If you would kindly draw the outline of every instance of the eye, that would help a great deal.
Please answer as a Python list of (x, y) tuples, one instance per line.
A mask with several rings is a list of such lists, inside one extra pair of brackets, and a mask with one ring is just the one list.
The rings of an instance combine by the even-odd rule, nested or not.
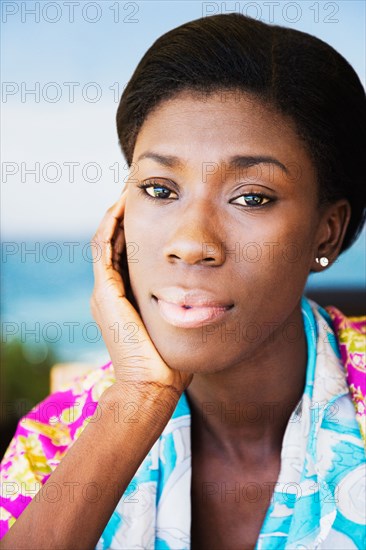
[[(138, 185), (139, 188), (142, 189), (145, 194), (154, 199), (174, 199), (178, 198), (176, 193), (171, 190), (166, 186), (154, 181), (153, 179), (149, 181)], [(170, 196), (173, 194), (175, 197)]]
[(239, 204), (248, 207), (256, 207), (263, 206), (268, 203), (272, 201), (273, 200), (265, 196), (260, 193), (250, 193), (248, 194), (242, 195), (238, 197), (232, 201), (231, 202), (235, 204)]

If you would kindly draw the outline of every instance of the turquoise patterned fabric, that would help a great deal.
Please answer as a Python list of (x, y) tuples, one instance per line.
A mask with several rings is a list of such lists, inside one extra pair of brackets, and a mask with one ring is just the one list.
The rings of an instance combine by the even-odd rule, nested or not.
[[(282, 446), (280, 474), (256, 546), (256, 550), (311, 549), (366, 549), (366, 509), (365, 494), (366, 456), (360, 431), (355, 415), (355, 411), (349, 392), (334, 333), (327, 312), (310, 300), (302, 298), (302, 310), (307, 342), (308, 356), (304, 394), (292, 413), (286, 428)], [(190, 410), (186, 395), (183, 393), (172, 416), (158, 440), (140, 466), (116, 508), (97, 545), (96, 550), (121, 549), (189, 550), (191, 517), (191, 465)]]

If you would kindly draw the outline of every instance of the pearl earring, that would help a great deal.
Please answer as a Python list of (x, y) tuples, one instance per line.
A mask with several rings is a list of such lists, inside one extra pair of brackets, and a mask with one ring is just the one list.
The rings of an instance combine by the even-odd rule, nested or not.
[(327, 257), (321, 257), (320, 259), (317, 257), (316, 256), (315, 260), (318, 264), (319, 262), (322, 267), (326, 267), (329, 263), (329, 261)]

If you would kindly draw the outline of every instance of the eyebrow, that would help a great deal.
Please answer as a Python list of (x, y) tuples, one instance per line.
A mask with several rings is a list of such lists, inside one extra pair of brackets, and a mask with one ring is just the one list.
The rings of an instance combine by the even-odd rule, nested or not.
[[(260, 164), (273, 164), (279, 167), (287, 174), (289, 173), (287, 167), (277, 159), (273, 157), (260, 155), (257, 156), (253, 155), (236, 155), (229, 158), (225, 163), (231, 168), (246, 168)], [(150, 159), (168, 168), (176, 168), (174, 167), (182, 168), (185, 164), (183, 160), (178, 157), (171, 155), (164, 155), (152, 151), (148, 151), (143, 153), (138, 157), (137, 162), (144, 159)]]

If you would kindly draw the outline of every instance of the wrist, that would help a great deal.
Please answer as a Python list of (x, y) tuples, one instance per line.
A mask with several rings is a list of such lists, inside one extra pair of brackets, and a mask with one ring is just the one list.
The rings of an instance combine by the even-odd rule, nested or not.
[(168, 386), (157, 382), (144, 381), (124, 382), (116, 381), (113, 385), (106, 389), (100, 397), (99, 404), (103, 407), (118, 413), (118, 417), (121, 421), (135, 423), (146, 420), (152, 421), (156, 421), (160, 424), (171, 417), (182, 393), (172, 386)]

